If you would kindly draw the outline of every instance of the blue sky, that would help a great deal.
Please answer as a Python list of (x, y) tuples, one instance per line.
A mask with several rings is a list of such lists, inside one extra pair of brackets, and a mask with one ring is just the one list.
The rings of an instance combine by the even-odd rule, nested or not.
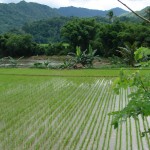
[[(126, 9), (126, 7), (122, 5), (116, 0), (24, 0), (27, 2), (36, 2), (38, 3), (47, 5), (53, 8), (57, 8), (67, 6), (83, 7), (86, 8), (93, 9), (106, 10), (117, 7), (122, 7), (120, 8)], [(134, 10), (140, 10), (146, 7), (146, 6), (150, 6), (150, 0), (122, 0), (122, 1)], [(0, 0), (1, 3), (9, 3), (14, 2), (12, 3), (17, 3), (21, 0)]]

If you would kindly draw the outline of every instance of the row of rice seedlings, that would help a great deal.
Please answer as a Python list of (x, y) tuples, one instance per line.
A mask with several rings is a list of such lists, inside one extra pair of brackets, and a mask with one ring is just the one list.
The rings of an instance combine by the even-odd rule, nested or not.
[[(120, 96), (120, 106), (119, 110), (122, 110), (123, 108), (123, 101), (125, 100), (124, 96), (125, 97), (124, 93), (124, 89), (121, 89)], [(122, 126), (123, 126), (121, 122), (120, 127), (120, 132), (119, 130), (120, 133), (119, 138), (120, 136), (119, 141), (119, 149), (122, 149), (122, 134), (123, 134), (122, 130)]]
[[(147, 119), (150, 119), (150, 117), (146, 117), (145, 119), (147, 127), (147, 130), (150, 129), (150, 120)], [(149, 137), (149, 142), (148, 140), (149, 144), (149, 148), (150, 146), (150, 134)]]
[(143, 128), (141, 124), (140, 123), (141, 121), (139, 120), (143, 120), (141, 118), (137, 118), (136, 123), (137, 123), (137, 127), (136, 131), (138, 135), (138, 141), (137, 145), (138, 143), (138, 148), (143, 150), (144, 149), (143, 145), (144, 146), (143, 140), (141, 139), (143, 139), (140, 132), (141, 132), (140, 129)]
[[(36, 127), (40, 128), (39, 127), (44, 125), (45, 123), (45, 119), (47, 123), (50, 119), (51, 121), (51, 117), (53, 121), (54, 117), (55, 113), (56, 114), (56, 116), (59, 111), (59, 107), (61, 107), (63, 103), (64, 106), (65, 104), (65, 102), (60, 100), (59, 100), (56, 106), (55, 105), (55, 109), (52, 109), (52, 106), (49, 112), (48, 110), (48, 113), (42, 113), (44, 114), (41, 119), (40, 119), (38, 124), (35, 125), (35, 127)], [(37, 129), (35, 129), (35, 133), (39, 130)], [(42, 121), (41, 120), (43, 120), (42, 123), (43, 124), (39, 123)]]
[[(12, 122), (13, 121), (14, 122), (14, 120), (13, 120), (14, 118), (11, 119), (10, 120), (8, 120), (7, 115), (5, 121), (7, 123), (7, 126), (6, 126), (7, 127), (7, 126), (10, 126), (11, 127), (12, 124), (11, 124), (10, 125), (8, 124), (9, 123), (9, 121)], [(10, 116), (13, 117), (13, 116)], [(8, 117), (10, 117), (8, 116)], [(11, 109), (11, 108), (10, 108)], [(7, 121), (8, 120), (8, 121)], [(16, 123), (16, 122), (15, 122)], [(5, 129), (4, 129), (5, 130)], [(2, 132), (2, 131), (1, 131)]]
[(100, 135), (101, 136), (100, 140), (100, 144), (98, 145), (99, 147), (97, 148), (101, 149), (104, 149), (105, 147), (106, 140), (108, 140), (107, 138), (109, 131), (110, 125), (111, 127), (111, 122), (109, 121), (111, 121), (109, 116), (108, 115), (109, 111), (112, 109), (113, 103), (113, 98), (112, 100), (113, 96), (112, 89), (109, 87), (108, 86), (107, 92), (108, 92), (106, 96), (105, 95), (105, 100), (108, 101), (105, 109), (106, 112), (105, 113), (104, 119), (103, 122), (104, 120), (103, 125), (104, 125), (103, 128), (101, 126), (101, 131), (102, 131)]
[[(132, 138), (133, 140), (132, 135), (132, 129), (131, 118), (129, 118), (129, 129), (128, 127), (129, 133), (129, 139), (130, 143), (129, 148), (131, 150), (133, 150), (133, 145), (132, 147), (133, 143), (132, 145)], [(128, 87), (128, 91), (127, 95), (129, 95), (131, 93), (131, 89), (129, 88)], [(129, 103), (129, 98), (128, 101)]]
[[(72, 111), (72, 113), (71, 111), (69, 116), (67, 113), (67, 117), (68, 117), (65, 123), (65, 124), (62, 129), (59, 130), (59, 134), (57, 134), (61, 136), (56, 136), (58, 137), (54, 140), (57, 142), (54, 142), (54, 146), (52, 147), (57, 147), (59, 146), (60, 148), (60, 145), (64, 145), (65, 146), (68, 142), (68, 138), (69, 140), (68, 135), (69, 137), (72, 132), (72, 127), (73, 129), (75, 125), (78, 120), (78, 118), (77, 114), (79, 114), (77, 110), (76, 109), (75, 107)], [(79, 99), (73, 99), (77, 102), (76, 107), (79, 107), (84, 106), (83, 105), (84, 100), (83, 102), (79, 97)], [(76, 115), (72, 116), (71, 114), (74, 114), (76, 111)], [(82, 96), (81, 94), (81, 98), (83, 98)], [(82, 104), (81, 102), (79, 101), (82, 101)], [(79, 102), (80, 104), (80, 106), (79, 106)], [(76, 100), (80, 100), (78, 101)]]
[[(95, 128), (96, 122), (98, 118), (100, 114), (97, 114), (96, 116), (96, 112), (98, 112), (97, 109), (98, 111), (99, 107), (95, 108), (93, 108), (95, 111), (95, 112), (92, 122), (91, 120), (91, 124), (89, 126), (88, 132), (89, 131), (87, 135), (86, 137), (85, 135), (86, 139), (83, 146), (82, 145), (83, 149), (87, 150), (85, 149), (90, 149), (90, 146), (91, 148), (94, 142), (93, 143), (92, 138)], [(99, 98), (99, 104), (101, 102)], [(105, 81), (105, 83), (107, 82), (109, 81)], [(89, 139), (88, 137), (89, 134)], [(98, 92), (100, 92), (99, 90)], [(94, 121), (95, 119), (96, 121)], [(109, 91), (108, 92), (109, 94)]]
[[(5, 114), (4, 118), (5, 117), (10, 118), (13, 116), (9, 116), (9, 112), (11, 115), (14, 115), (12, 112), (14, 109), (14, 111), (17, 115), (18, 106), (21, 106), (22, 108), (22, 104), (24, 108), (24, 105), (29, 105), (31, 101), (28, 101), (32, 98), (30, 98), (31, 96), (29, 92), (28, 88), (27, 86), (25, 90), (25, 87), (22, 87), (18, 89), (17, 93), (18, 93), (15, 97), (11, 97), (9, 100), (10, 103), (13, 101), (14, 103), (13, 98), (16, 102), (16, 104), (15, 102), (13, 106), (11, 103), (10, 107), (8, 104), (7, 108), (8, 109), (4, 111), (6, 111)], [(38, 94), (38, 89), (35, 87), (33, 87), (30, 89), (34, 88), (37, 92)], [(19, 113), (18, 113), (19, 115), (21, 114)], [(13, 109), (12, 111), (12, 107)], [(11, 107), (11, 110), (10, 108)]]
[[(140, 149), (138, 150), (143, 149), (143, 143), (141, 139), (142, 138), (139, 138), (140, 133), (139, 130), (140, 129), (138, 125), (138, 119), (134, 119), (132, 118), (130, 119), (132, 123), (132, 139), (133, 137), (132, 142), (132, 148), (135, 149)], [(137, 89), (130, 89), (130, 92), (133, 92)]]
[[(24, 93), (24, 89), (26, 86), (27, 84), (28, 86), (29, 89), (33, 88), (33, 85), (35, 84), (27, 83), (26, 84), (26, 80), (24, 80), (24, 81), (18, 84), (19, 83), (14, 83), (14, 82), (9, 84), (9, 88), (8, 88), (2, 93), (5, 94), (6, 99), (5, 99), (4, 103), (5, 102), (7, 108), (7, 112), (11, 111), (9, 110), (9, 106), (11, 106), (13, 108), (15, 107), (12, 105), (17, 104), (13, 101), (17, 101), (18, 103), (22, 100), (21, 98), (19, 102), (17, 99), (15, 99), (10, 101), (11, 98), (15, 96), (15, 97), (17, 96), (21, 97), (22, 95), (19, 93)], [(35, 80), (31, 81), (34, 83), (33, 81)], [(35, 85), (37, 85), (36, 83)], [(27, 91), (29, 92), (31, 91)], [(29, 94), (31, 93), (27, 93)]]
[(99, 85), (99, 81), (97, 81), (94, 86), (93, 89), (94, 90), (91, 90), (85, 98), (86, 102), (86, 103), (82, 111), (81, 118), (79, 121), (78, 126), (76, 126), (74, 130), (76, 131), (76, 134), (73, 136), (74, 138), (75, 139), (70, 142), (72, 143), (68, 145), (71, 147), (68, 149), (76, 149), (77, 145), (79, 144), (76, 144), (80, 142), (79, 141), (83, 140), (84, 135), (86, 132), (84, 131), (90, 116), (92, 112), (91, 110), (93, 107), (96, 101), (96, 99), (93, 99), (93, 95), (92, 94), (97, 92), (97, 90), (96, 90)]
[[(82, 105), (83, 108), (86, 108), (87, 101), (86, 102), (85, 101), (83, 101), (84, 97), (83, 97), (83, 93), (81, 91), (80, 94), (81, 94), (81, 98), (79, 98), (79, 100), (77, 99), (77, 100), (74, 100), (81, 104), (81, 102), (83, 103), (84, 102), (85, 103), (79, 106), (78, 110), (79, 110), (79, 108), (81, 108)], [(74, 123), (71, 121), (71, 124), (69, 124), (69, 128), (66, 127), (66, 130), (65, 131), (63, 131), (63, 135), (66, 136), (66, 134), (65, 133), (67, 133), (67, 131), (69, 131), (69, 128), (70, 128), (70, 130), (72, 129), (72, 126)], [(77, 122), (76, 119), (74, 119), (74, 122)], [(84, 93), (87, 93), (87, 91), (84, 92)], [(76, 116), (80, 117), (77, 114)], [(92, 92), (93, 90), (89, 92)], [(88, 94), (89, 96), (90, 94)], [(83, 110), (81, 109), (81, 111)], [(65, 141), (64, 143), (66, 143)], [(80, 112), (80, 111), (77, 111)], [(60, 137), (63, 138), (63, 137)], [(80, 102), (80, 101), (82, 101)], [(87, 90), (87, 89), (86, 89)], [(86, 95), (87, 96), (87, 95)], [(78, 100), (78, 101), (77, 100)], [(77, 108), (77, 107), (76, 107)], [(80, 113), (79, 114), (80, 114)], [(68, 122), (69, 123), (69, 122)], [(60, 140), (59, 140), (60, 141)]]
[[(95, 92), (92, 90), (95, 90), (95, 86), (98, 86), (96, 85), (94, 85), (94, 87), (91, 89), (89, 89), (87, 88), (85, 92), (83, 93), (82, 94), (82, 98), (81, 96), (80, 101), (83, 101), (84, 103), (83, 102), (81, 106), (80, 103), (78, 103), (79, 107), (77, 107), (77, 114), (75, 111), (74, 113), (76, 113), (75, 115), (76, 119), (75, 117), (73, 121), (69, 126), (70, 126), (69, 129), (66, 130), (69, 131), (69, 136), (66, 137), (66, 140), (65, 140), (63, 145), (65, 146), (63, 148), (65, 149), (66, 147), (70, 147), (74, 141), (74, 140), (76, 136), (79, 132), (78, 132), (80, 128), (80, 126), (83, 124), (81, 123), (82, 121), (84, 125), (84, 118), (87, 107), (90, 102), (91, 101), (87, 101), (88, 98), (91, 94), (90, 93)], [(90, 92), (89, 94), (89, 92), (87, 90), (91, 91)], [(88, 92), (88, 96), (87, 94)]]
[[(95, 103), (99, 102), (98, 100), (97, 102), (98, 92), (99, 92), (98, 89), (100, 88), (101, 84), (102, 83), (97, 83), (99, 84), (94, 87), (94, 91), (96, 88), (97, 90), (95, 92), (93, 91), (89, 96), (93, 98), (91, 99), (86, 97), (86, 103), (87, 105), (88, 104), (87, 106), (86, 104), (86, 108), (88, 110), (89, 110), (88, 113), (91, 111), (91, 114), (89, 118), (88, 117), (88, 121), (86, 124), (85, 123), (85, 119), (87, 119), (82, 117), (83, 122), (84, 120), (84, 125), (86, 125), (90, 124), (88, 122), (93, 122), (90, 120), (92, 119), (93, 121), (93, 116), (95, 112), (96, 110), (93, 108), (89, 106), (89, 105), (88, 102), (88, 101), (91, 102), (89, 101), (94, 101), (93, 105), (94, 103), (93, 107), (94, 106), (95, 107), (96, 104)], [(81, 120), (78, 121), (80, 121), (77, 125), (79, 125), (74, 129), (76, 132), (76, 133), (73, 137), (72, 135), (72, 143), (74, 141), (75, 137), (75, 135), (77, 135), (79, 132), (80, 130), (79, 123), (80, 125), (81, 126), (80, 122), (81, 122)], [(68, 146), (68, 147), (72, 145), (71, 144), (69, 145)], [(94, 112), (92, 112), (93, 110)], [(90, 111), (89, 109), (90, 108)], [(86, 132), (87, 134), (87, 131)], [(71, 136), (70, 137), (71, 139)]]
[[(52, 120), (51, 128), (52, 127), (57, 129), (51, 133), (51, 138), (53, 139), (52, 137), (54, 136), (55, 137), (53, 141), (52, 139), (50, 144), (49, 142), (48, 144), (54, 145), (52, 143), (56, 143), (54, 141), (56, 140), (57, 142), (57, 138), (61, 138), (59, 137), (63, 135), (62, 134), (60, 131), (62, 131), (62, 129), (64, 133), (64, 131), (63, 129), (65, 124), (66, 126), (67, 122), (67, 120), (69, 124), (69, 119), (72, 109), (70, 109), (70, 107), (73, 108), (73, 107), (75, 104), (76, 103), (74, 98), (72, 99), (71, 100), (71, 101), (68, 106), (66, 104), (65, 112), (63, 110), (58, 114), (60, 119), (56, 120), (54, 120), (54, 125)], [(46, 141), (45, 140), (46, 135), (47, 137), (47, 133), (42, 139), (42, 141), (43, 141), (45, 142), (49, 140), (47, 138)], [(61, 112), (63, 115), (60, 117)], [(39, 145), (41, 142), (41, 141), (37, 144)], [(46, 146), (46, 144), (43, 145)], [(79, 90), (78, 91), (79, 93)], [(75, 110), (75, 107), (74, 108)]]
[[(115, 148), (114, 147), (115, 150), (118, 149), (118, 145), (119, 141), (118, 143), (119, 137), (119, 135), (120, 125), (117, 129), (116, 137)], [(119, 96), (119, 102), (117, 103), (119, 103), (118, 107), (118, 111), (122, 110), (121, 109), (121, 105), (120, 94)]]
[[(80, 148), (78, 147), (83, 147), (81, 146), (83, 142), (84, 143), (85, 134), (88, 133), (84, 131), (85, 129), (84, 125), (82, 128), (84, 128), (81, 130), (84, 130), (80, 133), (82, 133), (79, 138), (81, 139), (79, 141), (76, 149)], [(87, 119), (88, 122), (88, 117), (86, 117)], [(86, 121), (85, 126), (87, 123)], [(102, 83), (103, 85), (103, 82)], [(88, 107), (89, 107), (89, 106), (88, 105)]]
[[(94, 134), (92, 145), (92, 149), (98, 149), (98, 147), (100, 139), (101, 136), (99, 136), (100, 134), (100, 128), (102, 128), (102, 118), (104, 118), (104, 111), (105, 107), (103, 106), (107, 106), (103, 103), (105, 102), (106, 104), (105, 97), (107, 93), (107, 88), (109, 88), (105, 86), (107, 85), (105, 84), (104, 83), (105, 87), (102, 86), (103, 89), (99, 91), (100, 93), (99, 97), (98, 98), (100, 101), (99, 108), (97, 109), (99, 110), (98, 113), (97, 121), (98, 119), (96, 129), (94, 130), (95, 132), (95, 136)], [(105, 82), (106, 83), (107, 79)]]
[(99, 118), (100, 116), (100, 125), (98, 130), (97, 133), (96, 138), (97, 136), (96, 140), (95, 149), (100, 149), (102, 148), (102, 144), (104, 139), (103, 138), (103, 131), (104, 131), (106, 126), (105, 125), (107, 119), (106, 118), (107, 114), (108, 116), (108, 108), (110, 105), (109, 103), (110, 99), (109, 101), (110, 93), (108, 92), (110, 89), (110, 84), (107, 84), (106, 88), (105, 86), (105, 92), (104, 90), (103, 97), (101, 99), (102, 103), (101, 107), (98, 109), (101, 109), (101, 112)]
[[(148, 127), (146, 123), (146, 118), (142, 116), (141, 117), (143, 129), (145, 131), (149, 130), (148, 129)], [(150, 140), (147, 133), (146, 135), (145, 133), (145, 136), (146, 137), (142, 138), (146, 140), (145, 147), (144, 146), (143, 144), (144, 149), (146, 146), (146, 144), (149, 149), (150, 147)]]
[[(111, 141), (114, 142), (114, 139), (111, 138), (113, 137), (112, 130), (113, 130), (113, 126), (111, 125), (111, 123), (109, 124), (110, 125), (110, 130), (108, 135), (108, 141), (107, 144), (105, 144), (106, 145), (106, 148), (107, 150), (112, 149), (113, 143), (111, 143)], [(112, 107), (111, 107), (110, 112), (113, 112), (115, 110), (115, 104), (117, 103), (115, 102), (116, 101), (116, 95), (114, 93), (112, 93), (113, 96), (112, 96), (112, 100), (113, 102), (112, 102)], [(109, 116), (111, 122), (112, 121), (112, 116)], [(112, 141), (113, 140), (113, 141)]]
[[(122, 142), (120, 146), (121, 149), (128, 149), (129, 147), (129, 141), (130, 143), (129, 136), (129, 120), (128, 118), (125, 122), (121, 122), (121, 126), (122, 124), (121, 128), (122, 128), (120, 132), (121, 136), (120, 134), (121, 138), (119, 139), (123, 141)], [(129, 100), (128, 95), (128, 91), (131, 91), (127, 89), (125, 90), (126, 89), (122, 89), (122, 93), (120, 93), (120, 96), (122, 96), (122, 105), (121, 109), (122, 109), (128, 104)]]
[[(97, 144), (94, 143), (98, 141), (96, 141), (98, 131), (101, 123), (100, 120), (101, 113), (101, 109), (100, 109), (103, 103), (102, 97), (105, 90), (105, 89), (102, 85), (99, 89), (99, 94), (97, 100), (98, 100), (98, 104), (95, 105), (97, 105), (97, 109), (96, 110), (97, 114), (95, 116), (95, 120), (93, 120), (93, 125), (90, 138), (89, 137), (87, 144), (89, 145), (86, 146), (88, 150), (89, 149), (96, 149), (93, 147)], [(104, 81), (107, 82), (107, 81), (108, 80)]]
[[(79, 100), (81, 100), (78, 103), (81, 101), (81, 102), (84, 101), (82, 99), (85, 99), (80, 97)], [(75, 118), (74, 120), (76, 124), (77, 121), (75, 121)], [(78, 116), (76, 113), (75, 116)], [(78, 111), (79, 109), (76, 109)], [(83, 93), (80, 94), (82, 95)], [(86, 93), (86, 91), (84, 93)], [(83, 107), (83, 108), (85, 108)], [(70, 127), (72, 127), (70, 126)], [(80, 91), (81, 92), (81, 91)], [(86, 104), (86, 103), (85, 103)], [(84, 105), (85, 106), (85, 105)], [(75, 113), (75, 112), (74, 112)], [(72, 122), (73, 123), (73, 122)], [(74, 124), (73, 124), (74, 125)], [(72, 129), (72, 128), (71, 129)]]
[[(102, 149), (109, 149), (110, 139), (111, 139), (112, 127), (111, 123), (112, 119), (112, 116), (108, 116), (106, 115), (108, 119), (107, 124), (105, 131), (104, 137), (103, 135), (104, 140), (103, 144)], [(107, 98), (110, 100), (110, 106), (111, 106), (108, 112), (111, 111), (113, 111), (115, 107), (115, 96), (113, 92), (110, 92), (110, 97)], [(107, 141), (107, 145), (106, 143)]]
[(149, 146), (147, 141), (146, 136), (144, 137), (141, 136), (141, 132), (145, 131), (144, 130), (144, 125), (143, 121), (145, 121), (141, 118), (144, 116), (140, 115), (138, 118), (138, 124), (139, 128), (138, 129), (140, 130), (139, 133), (142, 145), (142, 149), (145, 149), (143, 150), (148, 149)]
[[(140, 135), (139, 129), (140, 127), (138, 118), (137, 120), (129, 119), (127, 119), (126, 124), (126, 149), (143, 149), (143, 145), (142, 138)], [(127, 90), (126, 91), (126, 97), (125, 95), (126, 99), (126, 105), (129, 101), (129, 99), (127, 99), (127, 95), (131, 92), (132, 92), (133, 89), (129, 89)], [(129, 128), (128, 126), (129, 123)], [(136, 136), (133, 136), (134, 135)]]
[[(15, 130), (13, 125), (12, 123), (13, 129), (12, 127), (12, 132), (11, 130), (9, 131), (13, 134), (14, 131), (15, 133)], [(18, 122), (15, 122), (15, 127), (16, 125), (19, 126), (17, 123)], [(18, 117), (17, 120), (20, 124), (19, 120), (20, 121)], [(22, 117), (23, 119), (24, 121), (24, 117)], [(24, 114), (22, 116), (25, 114), (23, 113), (20, 114)], [(30, 100), (31, 100), (31, 99), (30, 98)], [(28, 107), (27, 108), (28, 110)], [(22, 122), (21, 123), (22, 125)], [(8, 133), (8, 130), (7, 131)], [(16, 134), (14, 134), (14, 135), (15, 135)], [(17, 137), (17, 136), (16, 135), (16, 137)]]
[[(17, 88), (16, 92), (13, 92), (9, 95), (8, 96), (6, 91), (5, 93), (5, 97), (3, 94), (1, 97), (1, 102), (4, 102), (0, 105), (4, 107), (1, 107), (1, 113), (0, 115), (3, 116), (4, 119), (7, 115), (7, 119), (9, 116), (9, 120), (11, 118), (13, 114), (12, 112), (15, 112), (15, 106), (16, 106), (23, 100), (17, 101), (19, 100), (15, 98), (18, 97), (19, 97), (21, 92), (23, 92), (21, 88), (20, 87), (18, 88), (17, 86), (16, 90)], [(6, 90), (8, 91), (8, 90), (10, 91), (11, 89)], [(9, 109), (12, 108), (14, 109)]]
[[(125, 123), (126, 129), (125, 127), (126, 131), (126, 149), (129, 149), (129, 141), (130, 143), (128, 136), (129, 138), (129, 129), (128, 131), (129, 127), (128, 128), (129, 124), (129, 119), (127, 119)], [(124, 108), (128, 103), (128, 97), (127, 99), (128, 90), (125, 90), (125, 105)]]
[[(59, 123), (59, 126), (61, 124), (63, 125), (63, 123), (62, 122)], [(69, 117), (67, 116), (68, 114), (66, 115), (67, 118)], [(74, 101), (70, 103), (73, 103)], [(66, 121), (64, 120), (64, 122)], [(58, 129), (57, 131), (59, 131)], [(45, 136), (44, 139), (45, 139)], [(69, 113), (69, 114), (71, 114)], [(71, 97), (70, 97), (71, 98)], [(72, 107), (72, 106), (71, 107)], [(60, 112), (61, 113), (61, 112)], [(63, 120), (62, 120), (63, 121)], [(60, 127), (61, 127), (61, 126)], [(56, 128), (57, 129), (57, 128)], [(54, 132), (53, 132), (54, 133)], [(58, 133), (59, 133), (59, 132)], [(58, 135), (58, 134), (57, 134)], [(46, 136), (47, 136), (47, 135)]]
[[(144, 123), (144, 128), (146, 132), (149, 128), (149, 125), (146, 118), (143, 119)], [(150, 136), (147, 135), (149, 134), (146, 134), (147, 144), (150, 149)]]

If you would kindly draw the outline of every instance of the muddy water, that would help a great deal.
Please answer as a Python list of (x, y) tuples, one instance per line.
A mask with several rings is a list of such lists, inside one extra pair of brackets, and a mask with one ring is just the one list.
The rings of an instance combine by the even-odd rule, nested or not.
[[(39, 59), (40, 60), (29, 59), (31, 60), (27, 59), (23, 59), (19, 61), (18, 61), (16, 65), (14, 65), (15, 67), (19, 67), (24, 68), (34, 67), (34, 63), (41, 63), (44, 64), (42, 63), (47, 62), (47, 60), (43, 60)], [(59, 66), (63, 64), (63, 61), (61, 60), (56, 60), (53, 59), (48, 61), (49, 63), (49, 65), (47, 66), (55, 67)], [(0, 62), (0, 67), (13, 67), (13, 66), (13, 65), (9, 60), (5, 60)]]

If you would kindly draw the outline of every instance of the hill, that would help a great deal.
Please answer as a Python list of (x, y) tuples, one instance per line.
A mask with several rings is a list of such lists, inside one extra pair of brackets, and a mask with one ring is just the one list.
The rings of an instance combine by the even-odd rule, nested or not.
[[(136, 13), (140, 15), (149, 19), (150, 19), (150, 10), (150, 6), (147, 6), (147, 7), (139, 11), (136, 11)], [(126, 17), (133, 20), (134, 21), (143, 21), (141, 19), (131, 12), (129, 12), (124, 14), (123, 14), (119, 17)], [(146, 12), (148, 12), (149, 10), (149, 13)]]
[(16, 28), (21, 26), (25, 23), (43, 19), (47, 19), (52, 17), (56, 17), (60, 16), (56, 9), (53, 9), (45, 5), (42, 5), (35, 3), (32, 2), (28, 3), (24, 1), (22, 1), (18, 3), (17, 4), (13, 3), (6, 4), (0, 3), (0, 33), (6, 32), (7, 31), (15, 27), (17, 27)]
[[(105, 17), (110, 10), (104, 10), (106, 11), (99, 10), (95, 10), (83, 8), (79, 8), (71, 6), (72, 7), (62, 7), (58, 9), (58, 11), (60, 14), (61, 15), (68, 17), (72, 16), (81, 17), (89, 17), (100, 16)], [(115, 16), (119, 16), (123, 14), (129, 12), (120, 8), (114, 8), (112, 9), (111, 9), (114, 13)]]

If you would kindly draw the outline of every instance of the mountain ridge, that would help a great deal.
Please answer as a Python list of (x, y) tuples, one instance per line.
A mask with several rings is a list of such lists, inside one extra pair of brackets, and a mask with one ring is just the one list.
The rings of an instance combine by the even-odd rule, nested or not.
[(129, 14), (129, 12), (123, 9), (118, 7), (110, 9), (110, 10), (100, 10), (90, 9), (78, 7), (74, 7), (72, 6), (68, 7), (52, 8), (46, 5), (41, 4), (33, 2), (30, 2), (22, 1), (18, 3), (7, 3), (9, 4), (4, 3), (0, 3), (0, 34), (3, 33), (7, 32), (14, 28), (19, 28), (25, 24), (26, 23), (53, 18), (55, 17), (59, 17), (63, 16), (68, 17), (72, 16), (79, 17), (91, 17), (98, 16), (105, 17), (109, 11), (112, 10), (114, 12), (114, 16), (123, 16), (123, 14)]
[(89, 17), (100, 16), (105, 17), (109, 11), (111, 10), (113, 11), (115, 16), (119, 16), (123, 14), (123, 13), (127, 13), (129, 11), (123, 10), (124, 9), (118, 7), (110, 9), (110, 10), (101, 10), (91, 9), (79, 7), (70, 6), (68, 7), (60, 7), (58, 10), (58, 12), (62, 15), (67, 17), (71, 16), (82, 17)]

